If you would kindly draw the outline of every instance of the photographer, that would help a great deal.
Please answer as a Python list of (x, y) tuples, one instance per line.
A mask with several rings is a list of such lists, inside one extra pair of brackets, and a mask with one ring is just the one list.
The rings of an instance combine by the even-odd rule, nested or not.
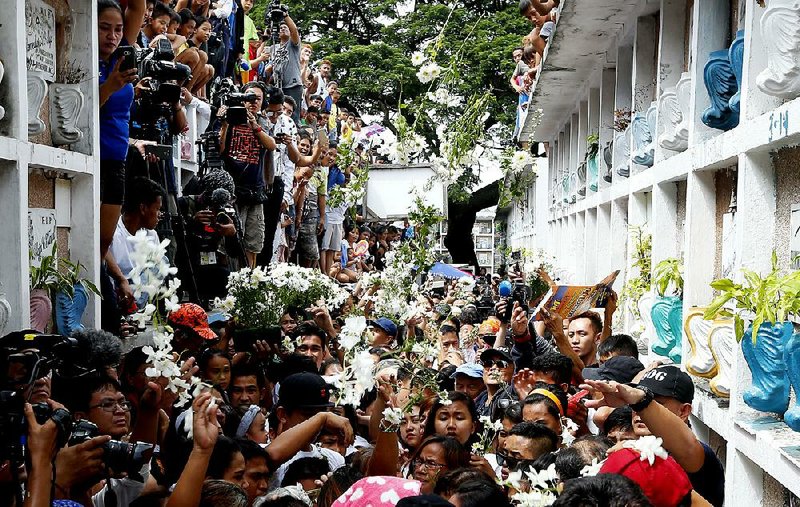
[[(231, 175), (236, 185), (236, 195), (238, 211), (243, 228), (245, 253), (249, 267), (255, 266), (256, 257), (263, 249), (265, 242), (265, 215), (264, 204), (267, 200), (266, 185), (274, 176), (272, 165), (267, 163), (267, 153), (276, 150), (276, 142), (267, 132), (269, 125), (263, 114), (266, 89), (260, 82), (250, 82), (242, 88), (245, 93), (253, 95), (245, 102), (246, 122), (241, 124), (229, 124), (228, 106), (221, 106), (218, 114), (222, 119), (220, 138), (226, 169)], [(267, 112), (268, 116), (281, 115), (282, 99), (277, 106), (270, 104), (271, 110)]]
[[(279, 23), (279, 43), (274, 45), (272, 49), (270, 63), (272, 70), (272, 84), (282, 90), (284, 94), (292, 97), (296, 104), (301, 104), (303, 97), (303, 84), (301, 76), (300, 61), (301, 41), (299, 32), (295, 23), (288, 14), (288, 9), (285, 5), (273, 4), (269, 14), (272, 23)], [(300, 121), (299, 110), (295, 109), (292, 118), (296, 124)]]
[[(200, 301), (207, 301), (224, 294), (230, 268), (228, 256), (222, 251), (220, 243), (225, 238), (237, 236), (237, 230), (232, 215), (231, 200), (234, 193), (234, 185), (232, 177), (227, 172), (220, 170), (210, 170), (199, 181), (201, 193), (197, 195), (184, 195), (178, 199), (178, 206), (186, 231), (186, 243), (183, 251), (188, 253), (188, 261), (185, 256), (178, 256), (179, 276), (184, 287), (195, 287)], [(187, 260), (191, 265), (186, 265)]]
[[(139, 403), (136, 423), (131, 431), (130, 405), (116, 380), (99, 373), (75, 379), (58, 379), (70, 385), (69, 400), (62, 400), (73, 412), (75, 422), (69, 444), (56, 455), (56, 495), (100, 507), (107, 505), (126, 506), (139, 497), (150, 474), (149, 458), (157, 439), (158, 420), (162, 389), (158, 383), (150, 382)], [(131, 451), (127, 443), (120, 442), (124, 437), (136, 447), (136, 451)], [(104, 479), (108, 479), (99, 491), (95, 491), (95, 486)]]
[(100, 147), (100, 257), (104, 257), (111, 243), (119, 218), (125, 190), (125, 169), (128, 147), (130, 111), (134, 95), (133, 84), (138, 78), (136, 68), (120, 68), (123, 60), (116, 54), (118, 47), (136, 40), (145, 15), (145, 0), (130, 0), (124, 14), (118, 3), (112, 0), (99, 0), (97, 4), (100, 73), (99, 77), (100, 111), (99, 117)]

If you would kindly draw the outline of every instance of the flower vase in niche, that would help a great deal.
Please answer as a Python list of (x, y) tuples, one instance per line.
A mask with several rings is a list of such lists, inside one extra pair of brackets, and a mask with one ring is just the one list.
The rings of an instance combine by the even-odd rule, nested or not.
[(89, 301), (87, 290), (82, 284), (78, 283), (73, 286), (73, 293), (71, 297), (66, 291), (57, 291), (55, 298), (55, 319), (56, 327), (59, 333), (64, 336), (71, 336), (73, 332), (84, 329), (81, 319)]
[(713, 321), (704, 319), (705, 308), (694, 307), (686, 314), (684, 325), (684, 331), (687, 337), (690, 347), (690, 353), (685, 363), (686, 370), (690, 374), (699, 377), (707, 378), (714, 377), (717, 373), (718, 367), (710, 347), (710, 334), (713, 325)]
[(794, 333), (785, 345), (784, 352), (784, 358), (790, 383), (795, 393), (794, 405), (785, 412), (784, 417), (785, 423), (795, 431), (800, 431), (800, 406), (797, 397), (800, 392), (800, 333)]
[(639, 339), (646, 349), (649, 349), (650, 343), (654, 341), (656, 336), (656, 331), (652, 321), (651, 312), (655, 297), (651, 291), (644, 293), (636, 303), (644, 329)]
[(688, 147), (688, 121), (690, 117), (691, 81), (691, 76), (690, 72), (684, 72), (675, 87), (665, 90), (659, 99), (658, 105), (660, 118), (664, 127), (664, 131), (659, 138), (659, 142), (662, 148), (680, 152), (685, 151)]
[(40, 73), (28, 71), (27, 75), (28, 95), (28, 135), (35, 135), (40, 134), (45, 131), (45, 123), (39, 116), (41, 108), (47, 95), (48, 84)]
[(562, 179), (561, 185), (562, 189), (562, 195), (561, 193), (563, 203), (568, 205), (569, 201), (569, 178), (570, 177), (566, 176)]
[(580, 182), (579, 181), (578, 171), (576, 170), (570, 174), (569, 179), (569, 186), (570, 198), (569, 203), (572, 204), (576, 203), (578, 194), (578, 190)]
[(50, 322), (52, 314), (52, 303), (47, 290), (43, 289), (32, 289), (30, 295), (30, 310), (31, 328), (40, 332), (45, 332), (47, 326)]
[(718, 396), (728, 398), (730, 394), (731, 385), (733, 380), (733, 356), (737, 344), (735, 334), (733, 318), (720, 318), (713, 321), (709, 336), (709, 345), (715, 362), (717, 366), (717, 373), (710, 381), (710, 389)]
[(729, 51), (725, 49), (712, 52), (704, 68), (704, 81), (711, 103), (702, 114), (701, 121), (709, 127), (727, 131), (739, 124), (739, 113), (731, 110), (729, 101), (738, 90), (736, 78), (729, 59)]
[(595, 155), (588, 158), (587, 163), (587, 168), (589, 189), (594, 192), (597, 192), (598, 188), (599, 168), (599, 154), (595, 154)]
[[(2, 82), (4, 75), (4, 66), (1, 60), (0, 62), (0, 84), (2, 84)], [(0, 104), (0, 120), (4, 119), (5, 113), (5, 109)]]
[(681, 341), (683, 320), (682, 315), (682, 299), (676, 296), (668, 296), (664, 297), (657, 297), (651, 309), (651, 316), (655, 330), (656, 338), (651, 348), (658, 355), (668, 358), (676, 364), (681, 363)]
[(11, 307), (2, 288), (2, 284), (0, 282), (0, 336), (3, 336), (10, 317), (11, 311)]
[(630, 129), (632, 133), (633, 145), (632, 161), (636, 164), (651, 167), (654, 162), (654, 149), (653, 136), (655, 132), (655, 122), (657, 110), (653, 102), (645, 113), (636, 113), (631, 123)]
[(622, 132), (618, 132), (614, 138), (613, 155), (615, 167), (615, 171), (619, 176), (626, 177), (630, 176), (630, 163), (631, 127), (629, 126)]
[(613, 164), (613, 146), (614, 142), (610, 140), (603, 149), (603, 160), (606, 166), (605, 173), (603, 178), (606, 182), (611, 183), (613, 176), (612, 177), (613, 171), (612, 172)]
[(577, 194), (582, 197), (586, 195), (587, 168), (587, 162), (585, 161), (579, 165), (577, 172)]
[(757, 76), (756, 83), (759, 89), (766, 94), (787, 99), (793, 99), (800, 96), (800, 4), (797, 0), (770, 0), (761, 18), (761, 37), (767, 53), (767, 67)]
[(790, 387), (784, 353), (786, 346), (793, 334), (793, 326), (791, 322), (779, 322), (775, 324), (764, 322), (758, 329), (757, 335), (754, 341), (752, 325), (745, 331), (741, 344), (744, 357), (752, 374), (752, 382), (750, 387), (746, 389), (743, 395), (744, 402), (753, 409), (764, 412), (770, 412), (782, 414), (787, 410), (789, 403)]
[(83, 134), (77, 125), (84, 103), (84, 97), (79, 84), (54, 83), (50, 89), (50, 96), (51, 114), (50, 118), (52, 138), (54, 145), (69, 145), (82, 140)]
[(737, 89), (729, 101), (729, 106), (731, 110), (738, 115), (740, 112), (741, 90), (744, 54), (744, 30), (739, 30), (729, 49), (729, 59), (737, 84)]

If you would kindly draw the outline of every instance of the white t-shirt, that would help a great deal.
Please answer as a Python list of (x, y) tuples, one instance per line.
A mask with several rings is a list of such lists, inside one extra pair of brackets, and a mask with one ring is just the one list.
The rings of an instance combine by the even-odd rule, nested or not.
[(126, 507), (140, 496), (150, 475), (150, 463), (146, 462), (139, 471), (141, 482), (136, 478), (128, 477), (121, 479), (110, 478), (105, 485), (99, 492), (92, 496), (92, 503), (94, 507), (105, 507), (105, 493), (110, 488), (116, 495), (116, 507)]
[(270, 481), (269, 489), (273, 490), (280, 487), (289, 465), (298, 459), (306, 457), (314, 457), (316, 458), (323, 457), (327, 459), (332, 471), (344, 466), (345, 462), (344, 457), (337, 452), (326, 448), (323, 448), (316, 444), (312, 444), (310, 451), (299, 451), (289, 460), (280, 466), (273, 475)]
[(339, 206), (326, 208), (326, 225), (339, 225), (343, 224), (345, 216), (345, 212), (348, 208), (346, 204), (342, 204)]
[[(277, 143), (277, 148), (274, 157), (276, 162), (275, 167), (275, 175), (280, 177), (284, 185), (284, 190), (283, 199), (288, 205), (294, 201), (292, 195), (295, 164), (289, 157), (289, 149), (284, 143)], [(279, 134), (285, 134), (291, 136), (293, 144), (296, 140), (298, 131), (295, 123), (292, 118), (282, 113), (272, 128), (272, 135)]]
[[(120, 217), (110, 246), (110, 250), (123, 275), (127, 278), (134, 267), (129, 255), (134, 251), (132, 243), (127, 239), (135, 235), (130, 233), (124, 225), (122, 217)], [(159, 238), (155, 230), (146, 229), (148, 239), (155, 245), (159, 245)]]

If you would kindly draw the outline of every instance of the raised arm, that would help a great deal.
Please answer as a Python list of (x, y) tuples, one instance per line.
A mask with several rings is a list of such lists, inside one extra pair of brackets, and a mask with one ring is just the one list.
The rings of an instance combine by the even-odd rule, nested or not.
[(125, 40), (130, 44), (136, 41), (144, 20), (146, 9), (146, 4), (145, 0), (129, 0), (127, 7), (125, 10), (125, 16), (123, 34)]
[(201, 492), (211, 455), (219, 433), (219, 426), (216, 416), (217, 409), (215, 405), (211, 405), (212, 399), (211, 394), (205, 393), (197, 397), (192, 405), (193, 419), (193, 449), (185, 466), (165, 507), (195, 507), (199, 505)]
[(305, 449), (314, 442), (322, 429), (326, 428), (338, 432), (344, 436), (345, 444), (349, 446), (354, 441), (353, 429), (347, 419), (330, 412), (320, 412), (309, 419), (283, 432), (274, 439), (266, 449), (269, 459), (270, 469), (276, 469), (299, 452)]

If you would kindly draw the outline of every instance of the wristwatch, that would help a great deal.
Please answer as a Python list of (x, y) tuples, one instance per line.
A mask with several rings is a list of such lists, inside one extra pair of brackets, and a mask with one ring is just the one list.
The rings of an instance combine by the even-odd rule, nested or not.
[(644, 397), (638, 402), (629, 405), (631, 409), (635, 412), (640, 412), (649, 406), (654, 399), (654, 393), (650, 389), (645, 386), (632, 386), (644, 393)]

